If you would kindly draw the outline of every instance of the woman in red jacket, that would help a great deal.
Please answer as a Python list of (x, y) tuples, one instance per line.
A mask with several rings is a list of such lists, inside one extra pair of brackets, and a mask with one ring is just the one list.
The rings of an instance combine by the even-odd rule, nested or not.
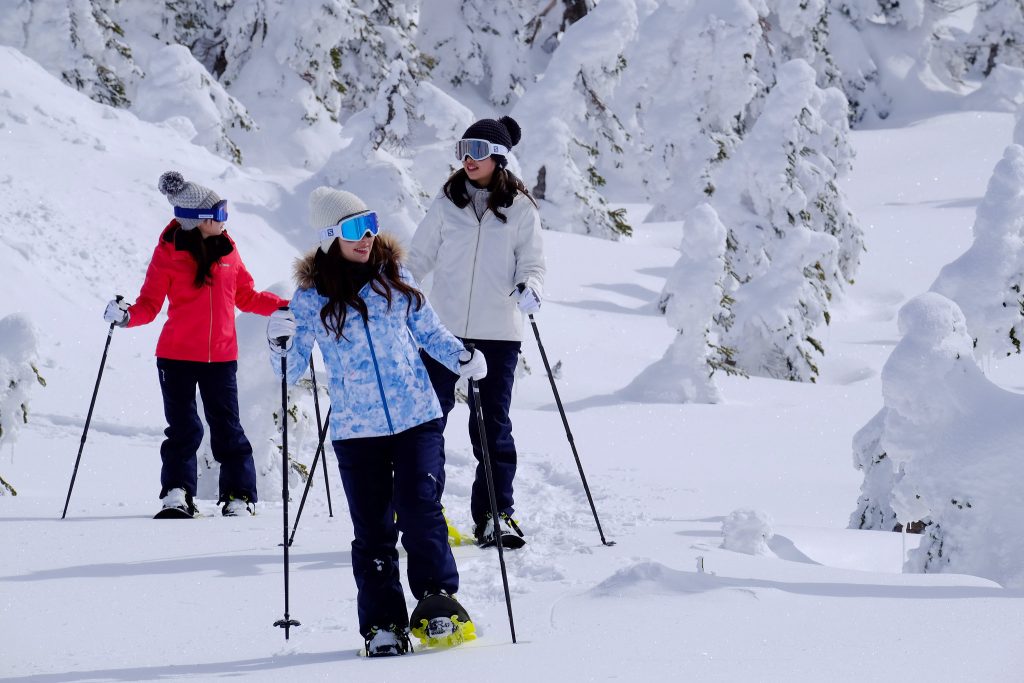
[(165, 297), (169, 302), (167, 317), (156, 348), (157, 363), (167, 425), (161, 451), (162, 516), (196, 514), (197, 455), (204, 429), (196, 411), (196, 389), (198, 385), (209, 430), (212, 454), (220, 464), (219, 498), (224, 516), (252, 514), (257, 500), (256, 477), (251, 447), (240, 424), (236, 380), (238, 350), (235, 325), (235, 308), (265, 316), (289, 302), (271, 293), (257, 291), (232, 239), (225, 233), (226, 201), (206, 187), (187, 181), (177, 172), (163, 173), (157, 186), (174, 208), (174, 218), (162, 232), (135, 305), (110, 301), (103, 319), (126, 328), (150, 323), (161, 310)]

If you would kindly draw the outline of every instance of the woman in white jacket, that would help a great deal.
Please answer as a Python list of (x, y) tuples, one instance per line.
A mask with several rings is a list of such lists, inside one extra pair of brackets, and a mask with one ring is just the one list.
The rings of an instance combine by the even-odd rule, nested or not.
[[(506, 169), (507, 155), (521, 137), (521, 127), (508, 116), (497, 119), (481, 119), (468, 128), (454, 148), (461, 167), (448, 178), (414, 235), (407, 264), (417, 282), (434, 273), (428, 299), (445, 326), (464, 342), (476, 345), (487, 359), (488, 376), (478, 383), (500, 519), (497, 536), (491, 518), (481, 448), (473, 415), (475, 408), (471, 396), (469, 432), (478, 464), (470, 501), (476, 539), (483, 546), (493, 545), (499, 537), (504, 547), (519, 548), (525, 543), (522, 530), (512, 516), (514, 511), (513, 488), (517, 457), (509, 416), (513, 382), (523, 333), (523, 314), (538, 311), (545, 270), (539, 215), (534, 201), (522, 181)], [(458, 375), (426, 355), (424, 359), (446, 420), (455, 403), (454, 392)]]

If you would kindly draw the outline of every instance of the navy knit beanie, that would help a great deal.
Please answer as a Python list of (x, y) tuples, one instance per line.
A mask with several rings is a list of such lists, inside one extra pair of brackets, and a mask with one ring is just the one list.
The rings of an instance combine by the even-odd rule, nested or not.
[[(498, 119), (481, 119), (471, 125), (463, 134), (462, 139), (483, 139), (510, 149), (521, 140), (521, 128), (515, 120), (508, 116), (503, 116)], [(495, 160), (499, 167), (504, 168), (507, 163), (507, 159), (504, 155), (492, 154), (491, 158)]]

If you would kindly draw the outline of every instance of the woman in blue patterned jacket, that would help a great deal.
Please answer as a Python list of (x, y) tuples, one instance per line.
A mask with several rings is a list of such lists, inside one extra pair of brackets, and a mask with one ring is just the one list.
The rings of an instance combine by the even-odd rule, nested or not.
[(402, 263), (400, 249), (390, 237), (378, 234), (377, 217), (356, 195), (323, 186), (311, 193), (310, 218), (320, 246), (296, 263), (295, 273), (298, 286), (288, 309), (274, 313), (267, 328), (274, 368), (280, 374), (280, 355), (287, 356), (288, 383), (296, 382), (308, 366), (313, 343), (319, 346), (328, 371), (331, 402), (330, 429), (353, 524), (352, 565), (356, 581), (359, 624), (369, 656), (404, 654), (408, 650), (410, 621), (400, 580), (397, 546), (399, 531), (406, 553), (409, 588), (419, 602), (412, 615), (412, 633), (431, 644), (457, 644), (473, 632), (467, 613), (453, 597), (460, 583), (441, 507), (444, 460), (440, 406), (418, 352), (419, 347), (452, 371), (478, 380), (486, 375), (486, 364), (480, 351), (470, 352), (444, 327)]

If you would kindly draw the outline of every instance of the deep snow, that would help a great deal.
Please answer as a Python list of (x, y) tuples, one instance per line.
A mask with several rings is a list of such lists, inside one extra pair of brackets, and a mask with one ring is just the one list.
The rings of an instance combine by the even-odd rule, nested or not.
[[(511, 644), (496, 555), (470, 546), (454, 548), (463, 581), (459, 595), (482, 637), (463, 649), (381, 661), (360, 659), (349, 553), (350, 529), (336, 470), (330, 469), (335, 517), (331, 518), (318, 480), (291, 551), (291, 616), (302, 622), (287, 641), (271, 624), (282, 616), (281, 507), (262, 502), (254, 519), (221, 519), (211, 501), (202, 502), (206, 518), (186, 523), (154, 523), (163, 421), (152, 352), (159, 324), (115, 333), (67, 519), (59, 520), (105, 336), (102, 306), (115, 291), (134, 298), (153, 244), (170, 211), (154, 186), (160, 171), (182, 167), (232, 200), (231, 231), (258, 285), (286, 290), (291, 261), (309, 235), (304, 223), (302, 177), (241, 170), (187, 142), (174, 130), (96, 105), (64, 87), (12, 49), (0, 48), (0, 167), (2, 316), (21, 311), (38, 327), (45, 388), (34, 390), (29, 423), (0, 455), (0, 471), (20, 492), (0, 499), (0, 675), (13, 682), (215, 679), (237, 675), (253, 680), (533, 680), (870, 681), (1021, 681), (1024, 592), (966, 575), (903, 574), (901, 558), (917, 537), (846, 529), (862, 476), (852, 467), (851, 438), (881, 406), (880, 370), (898, 338), (895, 315), (904, 302), (927, 289), (941, 268), (969, 246), (973, 213), (1014, 126), (1010, 115), (970, 112), (933, 116), (904, 127), (855, 132), (858, 159), (844, 189), (865, 230), (867, 249), (856, 283), (835, 307), (819, 384), (797, 384), (764, 379), (719, 378), (723, 403), (714, 406), (628, 402), (619, 392), (665, 352), (675, 333), (654, 307), (681, 238), (678, 223), (638, 224), (636, 238), (615, 243), (562, 233), (545, 233), (549, 264), (548, 297), (537, 319), (548, 355), (563, 364), (559, 387), (606, 535), (617, 545), (602, 547), (532, 338), (523, 344), (533, 374), (519, 381), (512, 415), (522, 460), (517, 485), (518, 516), (530, 539), (525, 550), (507, 555), (518, 644)], [(455, 523), (467, 531), (471, 462), (464, 405), (450, 419), (447, 507)], [(752, 555), (722, 549), (722, 522), (740, 508), (771, 518), (770, 554)], [(1020, 358), (987, 368), (1003, 388), (1024, 388)], [(263, 320), (242, 315), (238, 327), (255, 349), (262, 345)]]

